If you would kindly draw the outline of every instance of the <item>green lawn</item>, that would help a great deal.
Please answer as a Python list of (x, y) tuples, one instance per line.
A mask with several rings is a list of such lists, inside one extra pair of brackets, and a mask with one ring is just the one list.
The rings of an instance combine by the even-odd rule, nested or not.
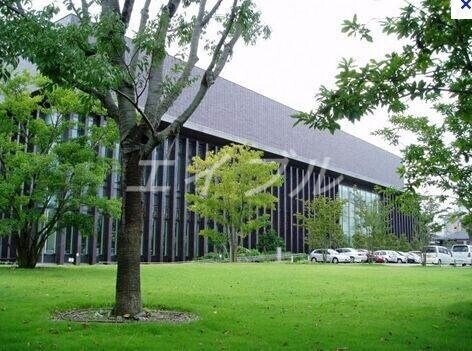
[(184, 264), (142, 266), (145, 305), (192, 311), (200, 317), (200, 321), (185, 325), (130, 324), (126, 325), (82, 324), (50, 321), (50, 314), (53, 310), (107, 305), (113, 300), (115, 266), (50, 267), (27, 271), (0, 266), (0, 350), (108, 350), (263, 350), (286, 349), (309, 350), (467, 350), (472, 350), (472, 268), (410, 267), (394, 267), (386, 266), (274, 264)]

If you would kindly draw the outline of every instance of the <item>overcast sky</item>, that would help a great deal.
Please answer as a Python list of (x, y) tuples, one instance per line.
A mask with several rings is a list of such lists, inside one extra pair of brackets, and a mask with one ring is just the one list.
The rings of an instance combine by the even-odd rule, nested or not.
[[(351, 57), (361, 63), (371, 58), (379, 58), (398, 47), (400, 43), (393, 38), (382, 35), (378, 22), (385, 17), (398, 14), (401, 6), (406, 3), (402, 0), (255, 0), (263, 14), (264, 22), (272, 27), (272, 37), (266, 41), (259, 41), (256, 46), (246, 47), (241, 44), (237, 47), (233, 58), (224, 69), (222, 76), (241, 85), (298, 110), (308, 111), (314, 107), (314, 97), (321, 84), (333, 85), (337, 65), (342, 57)], [(376, 145), (398, 154), (400, 149), (391, 147), (380, 137), (372, 136), (371, 132), (385, 125), (388, 116), (385, 111), (377, 111), (374, 115), (366, 117), (354, 125), (348, 122), (342, 124), (344, 130)], [(360, 21), (369, 25), (374, 31), (374, 43), (362, 42), (355, 38), (350, 38), (341, 32), (341, 24), (343, 20), (352, 18), (354, 14), (358, 15)], [(136, 28), (138, 23), (138, 14), (143, 0), (136, 0), (134, 18), (130, 28)], [(35, 7), (51, 3), (43, 0), (34, 0)], [(151, 16), (162, 1), (156, 1), (151, 11)], [(66, 16), (67, 11), (62, 11), (58, 17)], [(205, 60), (201, 60), (200, 64), (204, 66)], [(60, 5), (62, 1), (55, 1)]]

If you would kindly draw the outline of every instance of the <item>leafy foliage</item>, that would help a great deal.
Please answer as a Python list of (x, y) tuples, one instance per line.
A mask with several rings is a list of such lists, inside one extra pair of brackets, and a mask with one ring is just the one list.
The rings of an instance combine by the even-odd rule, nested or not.
[[(91, 234), (93, 221), (86, 209), (94, 207), (114, 216), (118, 216), (120, 212), (120, 201), (98, 197), (97, 192), (112, 166), (112, 160), (101, 156), (95, 150), (99, 145), (110, 146), (116, 142), (117, 132), (111, 121), (107, 130), (96, 126), (86, 126), (80, 122), (81, 116), (99, 111), (99, 105), (96, 101), (81, 93), (51, 85), (50, 81), (42, 77), (33, 78), (25, 74), (13, 77), (0, 86), (1, 99), (0, 104), (0, 210), (3, 216), (0, 220), (0, 235), (16, 235), (18, 239), (18, 257), (20, 265), (34, 266), (47, 238), (61, 228), (71, 226), (78, 228), (82, 234)], [(89, 129), (89, 133), (80, 136), (69, 138), (63, 137), (73, 129)]]
[(364, 200), (357, 192), (354, 192), (354, 198), (355, 214), (358, 220), (356, 222), (356, 231), (353, 237), (353, 243), (356, 248), (365, 248), (372, 252), (376, 250), (385, 248), (394, 249), (398, 239), (392, 232), (390, 216), (395, 205), (385, 197), (377, 197), (369, 201)]
[[(357, 67), (352, 59), (345, 59), (340, 63), (335, 88), (331, 89), (323, 86), (317, 96), (317, 107), (313, 111), (296, 115), (297, 122), (316, 128), (328, 129), (332, 132), (339, 128), (339, 121), (345, 119), (354, 122), (371, 113), (378, 107), (385, 107), (392, 114), (391, 125), (377, 132), (393, 144), (399, 144), (400, 132), (405, 131), (413, 133), (417, 140), (403, 149), (404, 163), (398, 172), (406, 178), (408, 187), (416, 191), (424, 186), (433, 185), (448, 193), (453, 193), (459, 206), (464, 209), (464, 223), (472, 223), (472, 166), (471, 162), (472, 144), (472, 48), (470, 40), (472, 33), (471, 20), (452, 20), (450, 14), (450, 2), (443, 0), (422, 0), (416, 4), (406, 3), (398, 17), (387, 17), (381, 23), (384, 33), (394, 36), (404, 44), (402, 49), (387, 55), (382, 60), (370, 60), (365, 66)], [(426, 116), (410, 116), (407, 112), (410, 102), (417, 99), (425, 101), (443, 117), (441, 123), (434, 123)], [(371, 41), (370, 30), (355, 17), (350, 21), (344, 21), (343, 32)]]
[(258, 241), (257, 247), (260, 252), (267, 253), (275, 252), (279, 246), (283, 248), (285, 245), (284, 241), (283, 241), (275, 230), (271, 229), (259, 236)]
[(306, 202), (306, 206), (305, 213), (297, 214), (299, 222), (307, 231), (307, 241), (310, 249), (319, 248), (335, 248), (343, 245), (345, 241), (344, 233), (339, 222), (342, 212), (344, 201), (338, 198), (334, 198), (334, 199), (323, 196), (319, 196), (311, 200)]
[[(177, 134), (199, 105), (231, 57), (236, 43), (240, 40), (252, 46), (260, 37), (267, 37), (270, 32), (262, 22), (260, 13), (252, 0), (213, 1), (199, 0), (168, 0), (163, 2), (158, 11), (150, 17), (151, 0), (144, 0), (140, 10), (134, 9), (136, 1), (129, 0), (124, 1), (110, 0), (93, 1), (63, 0), (68, 9), (77, 16), (64, 18), (69, 24), (51, 22), (52, 16), (59, 11), (54, 3), (36, 11), (29, 0), (0, 0), (0, 66), (21, 56), (37, 66), (38, 70), (55, 83), (78, 89), (98, 99), (106, 110), (107, 117), (115, 121), (119, 129), (122, 170), (123, 224), (117, 240), (117, 275), (115, 315), (136, 315), (142, 312), (140, 285), (140, 231), (144, 222), (141, 194), (126, 192), (128, 186), (139, 186), (143, 176), (139, 161), (148, 159), (154, 149), (168, 138)], [(190, 99), (170, 124), (162, 124), (164, 116), (186, 88), (196, 82)], [(194, 68), (202, 51), (209, 56), (209, 62), (202, 74)], [(137, 31), (128, 37), (130, 24), (135, 20), (139, 24)], [(177, 51), (175, 59), (168, 56), (169, 51)]]
[(191, 164), (188, 168), (189, 173), (194, 174), (196, 178), (195, 182), (196, 186), (195, 193), (187, 193), (186, 198), (189, 205), (189, 209), (217, 224), (217, 229), (204, 229), (199, 233), (221, 242), (225, 239), (229, 246), (231, 260), (234, 261), (238, 244), (238, 238), (242, 238), (253, 232), (265, 227), (269, 224), (269, 215), (261, 212), (265, 209), (273, 209), (277, 199), (270, 191), (270, 188), (282, 185), (283, 179), (278, 173), (279, 165), (275, 162), (267, 162), (262, 159), (263, 153), (259, 151), (253, 150), (246, 146), (232, 144), (221, 148), (218, 152), (213, 151), (206, 154), (205, 158), (194, 157)]

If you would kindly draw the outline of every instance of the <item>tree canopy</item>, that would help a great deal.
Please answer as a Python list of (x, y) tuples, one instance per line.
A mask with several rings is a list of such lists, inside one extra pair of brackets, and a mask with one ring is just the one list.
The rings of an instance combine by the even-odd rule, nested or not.
[[(99, 155), (96, 148), (100, 146), (113, 146), (117, 139), (117, 131), (111, 120), (107, 129), (85, 124), (85, 119), (80, 118), (100, 111), (99, 103), (82, 93), (52, 85), (50, 81), (42, 77), (33, 78), (25, 74), (13, 77), (0, 86), (0, 94), (2, 98), (0, 102), (0, 211), (3, 215), (0, 221), (0, 235), (13, 235), (17, 237), (17, 256), (20, 267), (34, 267), (48, 237), (65, 227), (72, 226), (78, 229), (85, 235), (93, 233), (93, 219), (87, 210), (95, 208), (113, 216), (119, 216), (121, 201), (99, 197), (98, 192), (113, 164), (111, 159)], [(88, 130), (82, 135), (68, 135), (74, 130)]]
[[(113, 119), (118, 126), (122, 167), (122, 220), (117, 242), (117, 277), (114, 314), (118, 316), (136, 316), (142, 312), (140, 271), (143, 218), (142, 193), (127, 190), (141, 186), (144, 173), (140, 161), (147, 159), (155, 148), (168, 138), (177, 134), (199, 105), (231, 57), (238, 40), (250, 45), (255, 44), (258, 38), (266, 38), (271, 31), (262, 22), (261, 15), (252, 0), (218, 0), (210, 3), (206, 0), (165, 0), (156, 14), (151, 11), (151, 0), (145, 0), (137, 14), (134, 0), (62, 1), (75, 16), (68, 25), (58, 22), (52, 23), (52, 17), (59, 11), (54, 4), (36, 10), (28, 0), (0, 0), (0, 65), (16, 65), (20, 56), (35, 64), (40, 72), (56, 83), (83, 91), (99, 100), (106, 111), (107, 118)], [(181, 95), (191, 85), (190, 98), (184, 102), (183, 109), (175, 113), (172, 120), (164, 122), (163, 118)], [(209, 62), (200, 74), (195, 68), (201, 54), (208, 56)], [(129, 26), (134, 16), (139, 26), (134, 30)], [(175, 57), (168, 56), (172, 48)]]
[[(317, 105), (312, 112), (296, 114), (296, 122), (315, 128), (327, 129), (333, 132), (340, 127), (338, 122), (344, 119), (354, 122), (382, 107), (387, 109), (392, 116), (390, 125), (378, 132), (394, 144), (398, 144), (400, 131), (412, 132), (416, 137), (416, 141), (410, 143), (403, 149), (404, 163), (398, 172), (404, 177), (409, 188), (416, 191), (423, 186), (434, 185), (455, 195), (457, 204), (465, 210), (465, 221), (470, 223), (472, 214), (472, 167), (471, 163), (472, 137), (472, 20), (452, 20), (450, 14), (450, 0), (423, 0), (416, 3), (406, 3), (397, 17), (388, 17), (381, 21), (384, 33), (397, 38), (403, 45), (401, 49), (391, 52), (378, 61), (373, 59), (364, 65), (358, 67), (353, 59), (342, 59), (334, 88), (322, 86), (317, 96)], [(352, 20), (345, 21), (341, 30), (351, 36), (357, 36), (366, 41), (374, 41), (371, 30), (354, 16)], [(408, 109), (413, 100), (423, 100), (443, 118), (439, 123), (434, 123), (430, 116), (416, 116), (409, 113)]]
[(312, 201), (307, 201), (306, 206), (305, 213), (296, 214), (300, 223), (307, 230), (307, 242), (310, 249), (321, 248), (325, 249), (330, 248), (335, 248), (341, 245), (345, 242), (344, 234), (341, 226), (339, 222), (342, 212), (344, 200), (337, 198), (331, 198), (323, 196), (316, 196)]
[(271, 188), (281, 186), (283, 182), (282, 176), (278, 173), (279, 165), (275, 162), (262, 160), (263, 152), (251, 149), (245, 145), (232, 145), (222, 147), (219, 151), (206, 153), (205, 158), (195, 157), (188, 169), (191, 174), (195, 174), (195, 194), (186, 193), (186, 198), (189, 205), (189, 209), (210, 220), (214, 221), (216, 228), (202, 230), (199, 234), (208, 236), (218, 242), (226, 241), (230, 249), (230, 258), (234, 263), (239, 239), (244, 237), (251, 233), (268, 226), (270, 218), (266, 211), (274, 208), (277, 198), (271, 192)]

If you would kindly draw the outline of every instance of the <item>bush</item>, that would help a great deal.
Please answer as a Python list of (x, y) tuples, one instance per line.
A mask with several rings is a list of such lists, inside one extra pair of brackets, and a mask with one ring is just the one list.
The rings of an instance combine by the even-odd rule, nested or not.
[(259, 237), (259, 241), (257, 247), (260, 252), (267, 253), (275, 252), (278, 246), (279, 247), (285, 247), (284, 242), (279, 236), (275, 230), (271, 229)]
[(237, 256), (243, 257), (254, 256), (259, 256), (260, 254), (260, 252), (256, 249), (250, 249), (240, 246), (239, 245), (237, 252)]
[(222, 261), (227, 259), (226, 255), (220, 254), (222, 253), (212, 252), (208, 252), (208, 253), (200, 258), (199, 259), (205, 260)]

